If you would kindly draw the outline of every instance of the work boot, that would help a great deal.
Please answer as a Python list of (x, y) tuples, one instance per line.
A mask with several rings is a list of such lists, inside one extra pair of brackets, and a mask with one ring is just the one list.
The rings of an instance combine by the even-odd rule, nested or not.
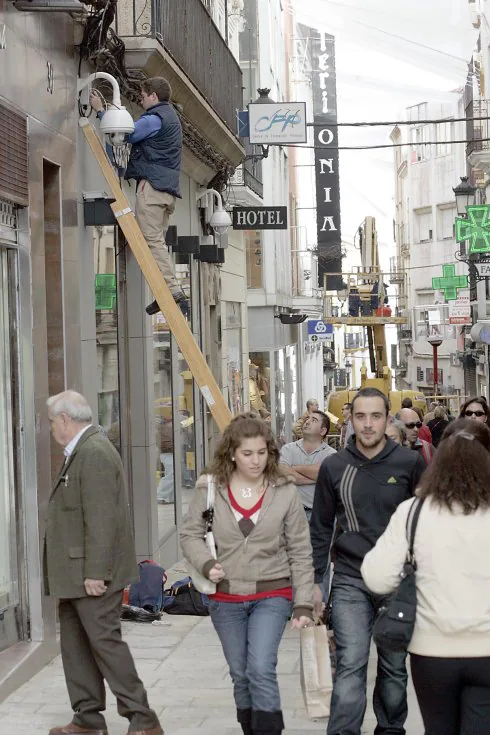
[(237, 709), (237, 722), (241, 725), (242, 729), (244, 735), (254, 735), (254, 732), (252, 728), (252, 709)]
[(252, 711), (252, 723), (253, 727), (252, 731), (254, 735), (280, 735), (285, 727), (281, 710), (273, 712), (259, 711)]
[(153, 315), (161, 311), (160, 306), (159, 306), (157, 301), (155, 300), (145, 308), (146, 313), (149, 315)]
[[(182, 313), (185, 318), (188, 319), (190, 315), (190, 309), (188, 300), (184, 292), (182, 291), (172, 295), (174, 299)], [(157, 301), (155, 300), (144, 309), (148, 315), (152, 315), (156, 314), (161, 311), (160, 307)]]
[(107, 729), (96, 729), (86, 728), (79, 726), (72, 722), (65, 726), (52, 728), (49, 732), (49, 735), (108, 735)]

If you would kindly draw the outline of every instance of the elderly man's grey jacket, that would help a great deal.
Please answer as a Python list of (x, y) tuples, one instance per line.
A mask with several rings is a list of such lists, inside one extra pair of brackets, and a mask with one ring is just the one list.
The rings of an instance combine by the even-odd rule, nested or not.
[(82, 436), (55, 481), (47, 509), (44, 549), (44, 582), (46, 594), (60, 598), (78, 598), (86, 596), (84, 582), (86, 578), (106, 581), (109, 591), (118, 591), (131, 582), (139, 579), (122, 464), (119, 454), (107, 438), (94, 427), (90, 427)]

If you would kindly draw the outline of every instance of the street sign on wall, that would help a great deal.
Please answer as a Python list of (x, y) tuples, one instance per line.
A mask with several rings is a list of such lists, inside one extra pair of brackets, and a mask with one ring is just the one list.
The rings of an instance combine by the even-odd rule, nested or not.
[(479, 277), (484, 278), (490, 278), (490, 261), (484, 262), (478, 262), (472, 261), (472, 263), (475, 267), (478, 273)]
[(333, 334), (333, 324), (327, 324), (322, 320), (308, 320), (308, 334), (310, 342), (317, 342), (331, 339)]
[(249, 115), (249, 140), (251, 144), (259, 144), (263, 145), (280, 144), (285, 145), (299, 143), (305, 143), (307, 139), (306, 116), (306, 102), (284, 102), (282, 103), (250, 103), (248, 107)]
[(465, 292), (460, 291), (456, 300), (449, 303), (449, 323), (458, 325), (472, 324), (470, 300), (469, 291)]

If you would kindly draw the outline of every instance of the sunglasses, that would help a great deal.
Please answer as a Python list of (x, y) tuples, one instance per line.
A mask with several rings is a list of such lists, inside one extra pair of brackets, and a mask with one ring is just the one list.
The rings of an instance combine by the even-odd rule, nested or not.
[(485, 412), (481, 410), (472, 411), (470, 410), (466, 410), (464, 414), (467, 417), (471, 418), (472, 416), (481, 417), (485, 416)]
[(422, 426), (422, 422), (418, 421), (416, 422), (415, 422), (406, 423), (405, 426), (407, 429), (421, 428)]

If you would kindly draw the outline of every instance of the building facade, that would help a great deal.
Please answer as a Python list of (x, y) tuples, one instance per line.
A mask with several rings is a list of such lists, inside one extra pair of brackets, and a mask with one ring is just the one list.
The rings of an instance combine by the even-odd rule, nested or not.
[[(199, 0), (184, 0), (178, 5), (165, 1), (157, 17), (146, 3), (119, 2), (114, 20), (117, 36), (104, 37), (101, 14), (20, 12), (11, 3), (3, 2), (0, 97), (0, 120), (4, 145), (0, 148), (0, 276), (2, 280), (0, 314), (2, 364), (0, 426), (3, 435), (2, 452), (0, 602), (0, 696), (4, 695), (53, 655), (57, 647), (54, 601), (44, 596), (41, 587), (43, 520), (53, 478), (62, 461), (62, 450), (51, 440), (45, 403), (48, 396), (71, 387), (85, 394), (91, 403), (95, 422), (120, 451), (125, 466), (138, 558), (155, 558), (167, 567), (179, 558), (178, 531), (197, 475), (212, 451), (218, 432), (162, 314), (149, 319), (143, 308), (153, 299), (132, 254), (107, 205), (107, 186), (78, 126), (79, 114), (87, 114), (77, 90), (78, 79), (104, 66), (109, 48), (110, 70), (118, 79), (125, 104), (136, 118), (141, 111), (136, 104), (138, 81), (146, 76), (165, 76), (172, 84), (174, 101), (181, 105), (184, 143), (181, 183), (182, 197), (177, 203), (168, 234), (177, 274), (192, 303), (192, 332), (234, 413), (246, 405), (248, 356), (245, 252), (241, 232), (216, 241), (196, 197), (208, 187), (223, 191), (232, 172), (245, 156), (237, 135), (236, 114), (242, 103), (242, 74), (231, 48), (238, 40), (233, 26), (225, 22), (226, 39), (210, 15), (216, 8)], [(124, 66), (117, 54), (119, 37), (125, 40)], [(133, 207), (135, 186), (124, 183), (124, 189)], [(100, 90), (110, 100), (107, 86)]]
[[(390, 135), (395, 147), (396, 210), (395, 221), (397, 254), (391, 269), (393, 282), (398, 284), (398, 305), (400, 316), (408, 317), (408, 323), (398, 328), (399, 344), (396, 371), (396, 388), (418, 390), (429, 396), (434, 394), (433, 351), (429, 339), (441, 337), (442, 343), (438, 350), (439, 393), (463, 395), (465, 387), (462, 354), (464, 347), (464, 326), (451, 323), (450, 304), (445, 291), (433, 289), (433, 278), (442, 277), (445, 265), (454, 266), (454, 275), (466, 275), (467, 267), (455, 257), (459, 247), (455, 241), (454, 225), (457, 212), (453, 189), (465, 172), (464, 147), (453, 142), (464, 139), (464, 123), (455, 121), (463, 117), (463, 99), (451, 104), (422, 103), (406, 110), (407, 125), (397, 126)], [(427, 120), (440, 120), (437, 124)]]

